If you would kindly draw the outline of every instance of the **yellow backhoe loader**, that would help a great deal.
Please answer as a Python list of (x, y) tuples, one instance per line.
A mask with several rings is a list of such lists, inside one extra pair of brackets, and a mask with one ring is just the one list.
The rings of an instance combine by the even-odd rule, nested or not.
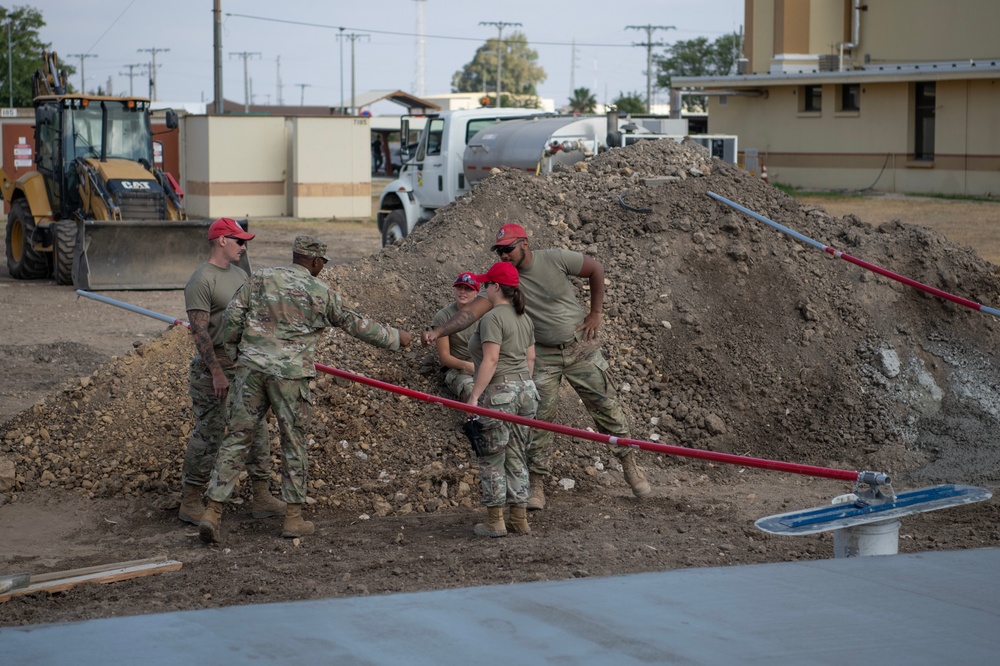
[[(183, 193), (173, 177), (154, 165), (150, 100), (136, 97), (111, 97), (67, 93), (65, 71), (59, 71), (56, 53), (43, 52), (44, 66), (33, 76), (35, 169), (12, 181), (0, 169), (0, 188), (10, 207), (6, 229), (6, 255), (10, 274), (17, 279), (42, 279), (53, 277), (58, 284), (72, 284), (83, 290), (182, 289), (192, 272), (208, 255), (207, 230), (211, 220), (188, 220), (182, 203)], [(177, 128), (177, 115), (170, 109), (165, 116), (168, 129)]]

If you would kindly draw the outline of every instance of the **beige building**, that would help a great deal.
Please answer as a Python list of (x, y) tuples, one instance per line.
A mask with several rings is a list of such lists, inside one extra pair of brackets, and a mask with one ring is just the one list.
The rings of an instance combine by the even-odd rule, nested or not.
[(736, 75), (721, 77), (674, 77), (673, 85), (688, 94), (707, 93), (711, 132), (738, 135), (742, 152), (757, 151), (772, 181), (799, 187), (967, 195), (1000, 195), (1000, 46), (996, 36), (1000, 23), (1000, 1), (991, 0), (746, 0), (744, 58)]

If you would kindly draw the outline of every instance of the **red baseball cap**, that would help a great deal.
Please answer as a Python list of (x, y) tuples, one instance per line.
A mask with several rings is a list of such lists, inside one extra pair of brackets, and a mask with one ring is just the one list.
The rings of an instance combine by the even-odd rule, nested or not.
[(219, 218), (210, 225), (208, 232), (208, 239), (210, 240), (222, 237), (230, 237), (248, 241), (253, 239), (256, 236), (247, 232), (234, 220), (230, 218)]
[(484, 274), (478, 274), (474, 276), (479, 283), (492, 282), (506, 286), (517, 287), (519, 284), (519, 275), (516, 268), (510, 262), (497, 262)]
[(495, 250), (498, 246), (508, 245), (519, 239), (527, 239), (528, 237), (524, 229), (520, 225), (514, 224), (505, 224), (497, 232), (494, 243), (491, 247), (491, 251)]
[(462, 286), (467, 287), (475, 291), (479, 291), (480, 285), (474, 273), (468, 272), (462, 272), (456, 279), (453, 285), (454, 287)]

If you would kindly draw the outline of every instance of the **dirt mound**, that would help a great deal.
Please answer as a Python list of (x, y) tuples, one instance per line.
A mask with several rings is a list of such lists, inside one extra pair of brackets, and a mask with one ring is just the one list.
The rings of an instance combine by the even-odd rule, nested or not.
[[(323, 276), (365, 315), (419, 332), (448, 298), (451, 280), (461, 270), (485, 270), (495, 259), (488, 246), (502, 222), (518, 222), (531, 232), (533, 248), (566, 247), (601, 259), (608, 275), (603, 337), (636, 437), (698, 448), (839, 468), (890, 470), (898, 477), (994, 484), (1000, 481), (997, 448), (988, 439), (1000, 414), (995, 388), (997, 327), (993, 318), (927, 295), (810, 248), (709, 198), (709, 190), (826, 244), (929, 285), (984, 303), (1000, 290), (992, 265), (934, 232), (895, 222), (875, 228), (852, 217), (833, 219), (817, 208), (807, 207), (693, 144), (643, 142), (544, 177), (500, 170), (400, 243), (359, 263), (328, 268)], [(193, 350), (187, 331), (176, 329), (62, 388), (4, 425), (0, 454), (15, 470), (0, 478), (0, 494), (44, 488), (73, 488), (91, 498), (161, 496), (164, 503), (175, 500), (186, 439), (192, 424), (186, 369)], [(315, 382), (316, 409), (310, 444), (310, 497), (319, 503), (387, 515), (479, 505), (469, 448), (455, 425), (461, 417), (437, 407), (324, 375)], [(431, 351), (417, 346), (397, 355), (375, 349), (332, 330), (321, 343), (320, 362), (427, 393), (445, 394)], [(558, 437), (554, 477), (571, 477), (579, 484), (607, 484), (612, 463), (605, 447)], [(559, 421), (580, 427), (592, 425), (569, 391)], [(643, 456), (647, 466), (703, 465), (681, 459)], [(720, 483), (736, 471), (714, 469)]]

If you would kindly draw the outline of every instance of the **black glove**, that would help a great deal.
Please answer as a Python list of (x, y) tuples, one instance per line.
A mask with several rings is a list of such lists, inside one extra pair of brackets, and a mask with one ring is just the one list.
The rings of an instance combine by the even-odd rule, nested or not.
[(477, 457), (482, 457), (483, 455), (485, 441), (482, 435), (482, 425), (477, 416), (475, 415), (469, 417), (462, 425), (463, 432), (469, 440), (473, 450)]

